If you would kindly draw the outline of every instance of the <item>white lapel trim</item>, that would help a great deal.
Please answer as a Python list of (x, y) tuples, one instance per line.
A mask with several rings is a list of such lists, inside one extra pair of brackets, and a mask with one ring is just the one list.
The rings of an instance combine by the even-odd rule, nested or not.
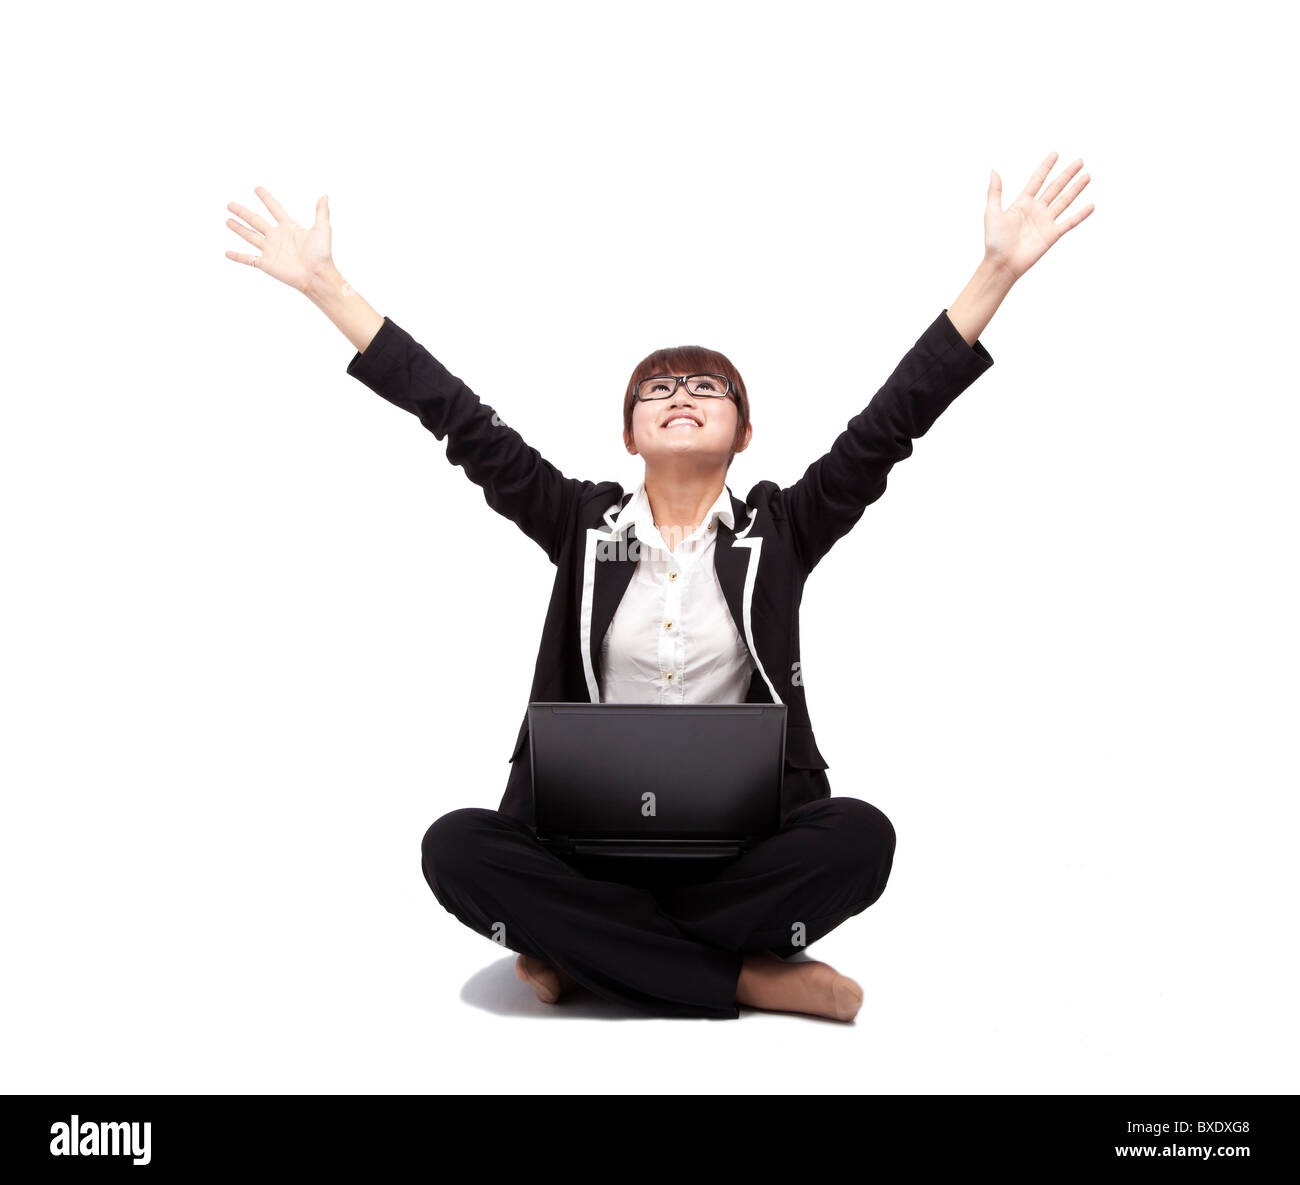
[(732, 545), (751, 549), (746, 570), (743, 597), (743, 622), (746, 644), (771, 694), (773, 703), (783, 703), (761, 661), (753, 638), (751, 612), (753, 596), (763, 540), (761, 536), (748, 537), (758, 512), (756, 507), (749, 510), (749, 521), (741, 532), (735, 535)]
[(583, 581), (580, 610), (580, 636), (579, 641), (584, 674), (590, 703), (600, 703), (599, 683), (595, 675), (590, 645), (591, 625), (593, 613), (595, 570), (597, 553), (601, 540), (612, 539), (615, 530), (614, 514), (619, 508), (619, 503), (615, 502), (603, 513), (604, 525), (585, 529)]

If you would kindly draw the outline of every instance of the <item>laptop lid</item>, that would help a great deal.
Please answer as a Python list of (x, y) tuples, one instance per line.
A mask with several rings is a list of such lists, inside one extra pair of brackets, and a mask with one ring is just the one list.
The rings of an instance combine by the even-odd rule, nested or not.
[(539, 839), (615, 841), (650, 844), (678, 841), (724, 841), (744, 844), (774, 833), (779, 827), (787, 712), (785, 704), (711, 704), (697, 705), (536, 703), (528, 708), (535, 818)]

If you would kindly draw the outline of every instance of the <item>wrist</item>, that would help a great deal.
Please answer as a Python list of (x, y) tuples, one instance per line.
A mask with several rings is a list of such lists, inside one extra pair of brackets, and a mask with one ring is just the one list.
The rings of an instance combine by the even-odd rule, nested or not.
[(341, 296), (347, 286), (346, 282), (331, 260), (313, 269), (303, 289), (304, 294), (315, 303), (319, 304), (327, 300)]
[(1005, 260), (986, 253), (977, 269), (976, 274), (981, 283), (991, 288), (1002, 288), (1004, 296), (1018, 278)]
[(358, 352), (364, 352), (386, 319), (374, 309), (344, 278), (331, 261), (314, 269), (303, 290), (308, 297), (344, 334)]

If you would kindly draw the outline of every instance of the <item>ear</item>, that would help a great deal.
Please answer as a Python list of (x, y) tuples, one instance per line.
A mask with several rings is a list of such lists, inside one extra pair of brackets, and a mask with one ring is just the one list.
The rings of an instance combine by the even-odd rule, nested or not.
[(749, 445), (752, 438), (752, 433), (753, 425), (751, 420), (746, 426), (743, 440), (735, 446), (735, 452), (743, 452)]
[(629, 454), (634, 456), (638, 455), (638, 451), (634, 443), (633, 435), (629, 432), (625, 430), (624, 435), (624, 440), (626, 449)]

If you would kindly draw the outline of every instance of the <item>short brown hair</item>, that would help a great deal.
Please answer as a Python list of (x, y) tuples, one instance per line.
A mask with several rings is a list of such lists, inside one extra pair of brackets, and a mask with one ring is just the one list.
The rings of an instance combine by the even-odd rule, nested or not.
[(734, 457), (737, 446), (743, 442), (749, 422), (749, 406), (745, 384), (739, 372), (726, 356), (716, 351), (698, 345), (689, 345), (656, 350), (638, 363), (633, 372), (625, 394), (624, 413), (625, 438), (631, 439), (633, 414), (636, 405), (635, 392), (638, 384), (642, 379), (663, 374), (683, 375), (701, 373), (721, 374), (730, 379), (738, 411), (737, 430), (728, 459), (728, 467)]

